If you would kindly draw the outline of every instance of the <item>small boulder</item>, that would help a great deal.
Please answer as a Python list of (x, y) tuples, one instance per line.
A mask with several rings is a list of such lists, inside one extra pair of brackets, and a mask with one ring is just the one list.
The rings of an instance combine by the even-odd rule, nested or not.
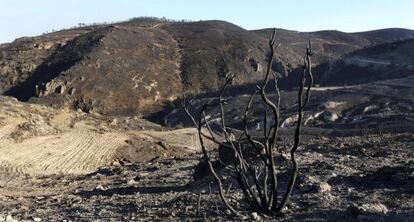
[(322, 182), (318, 184), (315, 184), (317, 192), (322, 193), (330, 192), (331, 191), (331, 187), (328, 183), (324, 182)]
[(368, 214), (372, 213), (373, 214), (380, 214), (385, 215), (387, 214), (389, 210), (388, 209), (384, 204), (378, 203), (366, 203), (361, 205), (355, 206), (350, 206), (348, 209), (351, 213), (355, 215)]
[(257, 212), (252, 212), (250, 215), (251, 219), (254, 221), (260, 221), (261, 219), (261, 218), (258, 214)]
[(300, 190), (304, 193), (326, 193), (331, 191), (332, 187), (326, 182), (322, 182), (313, 177), (309, 176), (307, 177), (305, 177), (299, 178), (299, 182)]
[(103, 185), (99, 185), (94, 189), (97, 190), (105, 191), (106, 189)]
[(9, 216), (8, 214), (5, 221), (8, 222), (17, 222), (19, 221), (15, 219), (12, 217), (13, 216), (9, 214)]

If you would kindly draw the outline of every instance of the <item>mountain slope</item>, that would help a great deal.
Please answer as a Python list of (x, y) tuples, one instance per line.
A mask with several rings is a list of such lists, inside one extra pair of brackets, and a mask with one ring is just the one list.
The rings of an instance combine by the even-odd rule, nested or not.
[(316, 75), (316, 81), (321, 85), (349, 85), (365, 83), (381, 80), (397, 78), (401, 78), (409, 75), (414, 74), (414, 39), (409, 39), (400, 41), (378, 45), (360, 50), (350, 53), (343, 58), (337, 61), (320, 65), (315, 71)]
[[(303, 52), (309, 39), (312, 41), (314, 51), (314, 55), (313, 59), (315, 64), (318, 64), (338, 59), (343, 55), (359, 49), (377, 44), (412, 38), (414, 38), (414, 30), (394, 28), (389, 29), (385, 29), (369, 31), (365, 32), (349, 33), (331, 30), (312, 32), (301, 32), (281, 29), (277, 29), (277, 41), (282, 44), (279, 51), (294, 67), (302, 63)], [(270, 36), (272, 31), (271, 29), (254, 30), (253, 32), (264, 37)]]
[[(202, 91), (207, 90), (216, 89), (221, 85), (220, 81), (224, 79), (227, 73), (231, 73), (236, 74), (235, 84), (242, 84), (256, 81), (261, 78), (266, 59), (265, 55), (267, 50), (267, 39), (261, 37), (230, 23), (219, 21), (206, 21), (208, 22), (184, 23), (177, 23), (165, 26), (163, 27), (176, 38), (182, 54), (181, 74), (185, 85)], [(275, 62), (274, 69), (284, 74), (284, 66), (279, 62)]]
[[(219, 21), (190, 23), (172, 23), (160, 22), (151, 24), (138, 22), (129, 22), (95, 28), (68, 41), (47, 56), (42, 57), (43, 61), (32, 70), (24, 70), (19, 82), (3, 86), (6, 95), (13, 96), (23, 101), (30, 100), (62, 107), (70, 107), (88, 112), (95, 111), (106, 114), (122, 114), (147, 113), (156, 110), (165, 103), (172, 101), (179, 96), (184, 88), (195, 93), (210, 91), (217, 89), (227, 74), (231, 72), (237, 76), (234, 84), (243, 84), (257, 81), (261, 78), (265, 59), (265, 47), (267, 40), (232, 24)], [(284, 68), (281, 62), (275, 62), (275, 68), (283, 74)], [(8, 73), (0, 78), (6, 83), (15, 75)]]
[[(248, 31), (233, 24), (221, 21), (181, 22), (169, 22), (157, 20), (138, 19), (116, 24), (86, 27), (61, 31), (32, 38), (25, 38), (0, 47), (0, 89), (3, 94), (16, 97), (21, 100), (77, 109), (87, 112), (96, 112), (113, 115), (126, 115), (147, 114), (157, 112), (165, 105), (179, 97), (184, 90), (198, 94), (217, 90), (226, 75), (232, 72), (236, 77), (233, 85), (245, 85), (262, 79), (266, 63), (267, 46), (270, 30)], [(276, 60), (272, 67), (274, 71), (284, 75), (300, 65), (307, 39), (312, 39), (315, 52), (315, 64), (336, 60), (345, 54), (381, 41), (385, 42), (400, 38), (404, 39), (414, 35), (414, 31), (408, 30), (393, 29), (350, 34), (334, 31), (326, 31), (306, 33), (284, 30), (277, 30), (277, 40), (282, 45), (277, 51)]]

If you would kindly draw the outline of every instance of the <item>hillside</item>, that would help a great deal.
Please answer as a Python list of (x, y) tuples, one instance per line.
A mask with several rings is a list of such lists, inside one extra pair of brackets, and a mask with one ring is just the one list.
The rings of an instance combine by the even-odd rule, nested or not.
[[(183, 89), (198, 94), (216, 90), (225, 76), (229, 73), (236, 74), (234, 85), (245, 85), (261, 79), (265, 67), (269, 30), (249, 31), (232, 24), (221, 21), (181, 22), (170, 22), (147, 19), (137, 19), (115, 24), (76, 28), (29, 38), (23, 38), (0, 47), (0, 90), (3, 94), (15, 97), (22, 101), (28, 101), (51, 105), (55, 107), (65, 107), (86, 112), (94, 112), (113, 115), (121, 115), (150, 114), (161, 110), (163, 106), (173, 101), (181, 95)], [(315, 51), (315, 64), (332, 61), (347, 53), (370, 45), (414, 36), (414, 30), (391, 29), (351, 34), (334, 31), (326, 31), (306, 33), (284, 30), (278, 30), (277, 41), (281, 43), (281, 48), (277, 51), (276, 60), (272, 67), (275, 72), (286, 75), (300, 65), (305, 43), (309, 39), (313, 40)]]
[[(315, 64), (318, 64), (338, 59), (343, 55), (362, 48), (369, 47), (373, 45), (396, 41), (404, 39), (414, 38), (414, 30), (394, 28), (390, 29), (385, 29), (353, 33), (347, 33), (339, 31), (330, 30), (311, 32), (303, 32), (281, 29), (277, 29), (277, 39), (281, 44), (281, 53), (295, 66), (302, 63), (303, 51), (308, 41), (311, 40), (313, 44), (314, 54), (314, 60)], [(254, 30), (253, 32), (266, 38), (271, 35), (272, 29)]]
[[(266, 44), (266, 40), (232, 24), (211, 21), (198, 23), (157, 23), (151, 26), (146, 23), (132, 22), (94, 28), (85, 33), (76, 35), (72, 39), (64, 38), (68, 32), (57, 33), (50, 49), (40, 49), (32, 47), (50, 36), (42, 36), (13, 43), (3, 48), (3, 71), (1, 78), (3, 92), (25, 102), (30, 99), (43, 103), (52, 104), (58, 107), (70, 107), (88, 112), (95, 111), (107, 114), (128, 114), (149, 112), (157, 109), (157, 105), (174, 100), (181, 94), (183, 87), (195, 92), (207, 91), (216, 89), (220, 81), (229, 71), (239, 76), (235, 84), (242, 84), (255, 81), (261, 76), (261, 64), (264, 60), (264, 47), (258, 49), (257, 44)], [(14, 54), (9, 54), (10, 51), (18, 51)], [(60, 45), (56, 39), (62, 39)], [(25, 59), (27, 54), (32, 59)]]
[(413, 74), (414, 74), (414, 39), (409, 39), (390, 43), (386, 43), (363, 49), (357, 50), (348, 54), (341, 59), (334, 62), (330, 62), (320, 65), (315, 71), (317, 74), (317, 82), (321, 85), (349, 85), (373, 82), (373, 81), (389, 79), (400, 78)]

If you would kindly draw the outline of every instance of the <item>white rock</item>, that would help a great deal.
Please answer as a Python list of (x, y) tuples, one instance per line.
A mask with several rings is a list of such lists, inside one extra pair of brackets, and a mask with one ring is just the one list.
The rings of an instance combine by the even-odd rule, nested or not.
[(382, 214), (384, 215), (388, 213), (388, 208), (384, 205), (380, 203), (367, 203), (357, 206), (352, 206), (347, 209), (352, 213), (356, 215), (360, 215), (365, 213), (369, 213)]
[(366, 203), (368, 204), (364, 204), (358, 208), (362, 210), (360, 211), (374, 213), (387, 214), (389, 210), (388, 209), (386, 206), (380, 203)]
[(252, 220), (257, 221), (259, 221), (261, 218), (258, 214), (257, 212), (252, 212), (250, 215), (252, 219)]
[(98, 190), (104, 190), (102, 191), (106, 190), (102, 185), (99, 185), (95, 188)]
[(317, 191), (320, 193), (324, 193), (329, 192), (331, 191), (331, 187), (328, 183), (324, 182), (322, 182), (318, 184), (317, 187)]
[(18, 220), (13, 219), (13, 217), (9, 214), (8, 216), (7, 214), (6, 221), (7, 222), (18, 222)]
[(138, 182), (133, 179), (130, 179), (127, 183), (127, 185), (134, 185), (138, 183)]

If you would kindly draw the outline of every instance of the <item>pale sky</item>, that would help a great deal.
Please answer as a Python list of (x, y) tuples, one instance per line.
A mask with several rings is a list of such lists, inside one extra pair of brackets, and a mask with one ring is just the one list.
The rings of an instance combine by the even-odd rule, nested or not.
[(148, 0), (6, 0), (0, 0), (0, 43), (13, 41), (17, 37), (38, 35), (44, 32), (75, 26), (79, 23), (110, 22), (126, 20), (133, 17), (145, 16), (164, 17), (172, 19), (207, 20), (215, 19), (228, 21), (247, 29), (256, 29), (274, 27), (303, 31), (311, 31), (332, 29), (349, 32), (363, 31), (375, 29), (396, 27), (414, 29), (414, 0), (287, 0), (283, 1), (277, 0)]

